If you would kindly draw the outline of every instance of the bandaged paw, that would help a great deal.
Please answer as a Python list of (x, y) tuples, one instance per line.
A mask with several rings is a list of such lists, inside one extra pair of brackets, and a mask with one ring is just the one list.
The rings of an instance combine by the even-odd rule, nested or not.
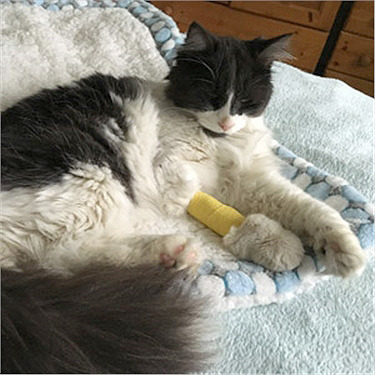
[(208, 194), (201, 192), (197, 192), (191, 200), (187, 209), (188, 213), (195, 218), (204, 224), (219, 235), (225, 236), (233, 225), (237, 227), (241, 225), (246, 218), (233, 208), (223, 204)]
[(245, 259), (259, 264), (273, 271), (284, 271), (293, 269), (300, 264), (304, 254), (303, 246), (299, 238), (291, 232), (285, 229), (278, 223), (261, 214), (255, 214), (245, 217), (233, 208), (223, 204), (209, 195), (201, 192), (195, 194), (188, 207), (188, 212), (194, 217), (220, 235), (224, 237), (224, 244), (228, 250), (241, 259)]

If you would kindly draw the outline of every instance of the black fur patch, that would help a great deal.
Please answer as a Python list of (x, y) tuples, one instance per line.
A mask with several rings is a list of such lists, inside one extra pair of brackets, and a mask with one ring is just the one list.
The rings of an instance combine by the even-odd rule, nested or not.
[(68, 278), (59, 277), (42, 270), (26, 270), (22, 273), (8, 270), (2, 270), (1, 318), (2, 334), (1, 356), (3, 373), (165, 373), (191, 373), (206, 370), (213, 357), (212, 343), (205, 338), (203, 330), (207, 327), (207, 315), (204, 311), (202, 300), (190, 298), (184, 286), (188, 285), (185, 272), (169, 271), (156, 266), (141, 266), (133, 268), (95, 264)]
[(39, 93), (23, 100), (2, 113), (1, 145), (2, 149), (2, 189), (7, 190), (17, 187), (38, 187), (57, 182), (78, 162), (90, 163), (100, 166), (108, 166), (114, 175), (127, 189), (128, 193), (132, 196), (131, 183), (131, 174), (117, 145), (104, 135), (104, 130), (109, 121), (114, 121), (121, 130), (120, 136), (125, 137), (128, 128), (128, 124), (119, 106), (114, 103), (110, 96), (110, 91), (123, 98), (135, 99), (141, 92), (141, 81), (135, 78), (118, 78), (97, 74), (76, 82), (72, 85), (49, 90), (43, 90)]
[(170, 83), (167, 92), (168, 97), (179, 107), (199, 111), (212, 111), (223, 107), (227, 102), (230, 94), (233, 93), (233, 97), (230, 111), (232, 115), (238, 115), (259, 116), (264, 110), (270, 99), (272, 93), (271, 72), (271, 65), (274, 60), (288, 56), (286, 50), (290, 35), (286, 35), (268, 40), (259, 38), (248, 41), (227, 37), (220, 37), (212, 34), (194, 22), (189, 29), (185, 44), (179, 51), (174, 65), (168, 77)]

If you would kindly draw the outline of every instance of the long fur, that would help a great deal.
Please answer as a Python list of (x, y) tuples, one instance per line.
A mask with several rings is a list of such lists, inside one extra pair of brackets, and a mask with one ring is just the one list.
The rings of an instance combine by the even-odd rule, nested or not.
[[(358, 240), (337, 212), (306, 194), (280, 175), (276, 159), (271, 150), (272, 135), (263, 122), (262, 114), (272, 94), (271, 62), (284, 54), (289, 36), (265, 40), (244, 41), (214, 36), (194, 23), (188, 34), (186, 46), (180, 50), (167, 81), (154, 83), (131, 77), (116, 78), (97, 74), (64, 87), (44, 91), (20, 102), (5, 111), (2, 119), (3, 171), (2, 212), (0, 224), (2, 234), (3, 300), (3, 371), (12, 372), (191, 372), (204, 369), (205, 350), (197, 344), (205, 341), (204, 329), (196, 324), (200, 303), (171, 287), (181, 281), (183, 273), (169, 273), (142, 265), (163, 263), (168, 266), (197, 268), (204, 255), (194, 240), (180, 234), (157, 235), (144, 228), (162, 216), (182, 216), (195, 192), (201, 190), (236, 208), (245, 215), (263, 214), (314, 247), (317, 252), (326, 252), (327, 266), (334, 275), (347, 276), (362, 270), (364, 259)], [(276, 254), (273, 248), (250, 246), (239, 252), (247, 260), (266, 259), (278, 269), (295, 267), (295, 255), (287, 248), (279, 248), (284, 254)], [(18, 266), (20, 256), (38, 264), (31, 270)], [(230, 246), (226, 249), (234, 254), (240, 254)]]
[(48, 271), (29, 267), (21, 272), (10, 270), (2, 270), (2, 346), (2, 373), (180, 373), (202, 371), (210, 362), (213, 351), (213, 343), (207, 340), (208, 321), (202, 300), (191, 298), (187, 272), (166, 270), (156, 266), (123, 267), (114, 265), (92, 264), (70, 277), (57, 276)]

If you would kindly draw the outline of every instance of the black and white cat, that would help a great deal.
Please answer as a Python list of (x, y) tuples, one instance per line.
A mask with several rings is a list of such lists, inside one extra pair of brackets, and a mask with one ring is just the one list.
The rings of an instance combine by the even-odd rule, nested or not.
[[(184, 47), (180, 49), (167, 80), (163, 82), (146, 82), (134, 77), (117, 78), (97, 74), (64, 87), (44, 91), (21, 101), (2, 113), (2, 256), (5, 320), (3, 346), (12, 347), (2, 357), (17, 354), (25, 359), (6, 357), (6, 370), (44, 372), (189, 372), (204, 369), (204, 355), (196, 350), (195, 331), (187, 327), (187, 318), (199, 316), (200, 306), (188, 305), (187, 296), (171, 286), (181, 278), (181, 272), (160, 273), (147, 265), (160, 264), (178, 269), (197, 266), (204, 256), (192, 238), (176, 234), (160, 236), (139, 234), (138, 228), (145, 215), (181, 215), (196, 192), (201, 190), (236, 208), (250, 218), (264, 216), (326, 254), (327, 267), (331, 273), (345, 277), (360, 272), (364, 264), (364, 256), (357, 239), (337, 212), (306, 194), (280, 175), (276, 158), (271, 150), (271, 134), (261, 118), (272, 94), (271, 65), (274, 60), (285, 57), (290, 36), (246, 41), (214, 36), (194, 22), (190, 27)], [(287, 248), (250, 247), (235, 255), (250, 259), (260, 259), (263, 265), (276, 270), (294, 268), (300, 255)], [(56, 317), (77, 318), (75, 312), (81, 311), (80, 322), (90, 321), (90, 335), (84, 341), (85, 329), (78, 324), (52, 325), (44, 334), (36, 333), (39, 319), (51, 312)], [(150, 293), (145, 293), (148, 284), (164, 296), (165, 305), (157, 303), (149, 307)], [(122, 336), (129, 318), (133, 323), (139, 317), (136, 330), (145, 329), (135, 338)], [(36, 340), (36, 352), (47, 353), (58, 338), (60, 351), (45, 359), (30, 349)], [(126, 319), (119, 315), (120, 304), (137, 306)], [(44, 302), (39, 315), (30, 311), (30, 305), (40, 299)], [(56, 306), (62, 294), (64, 303), (75, 303), (73, 313), (62, 303), (62, 313)], [(101, 330), (94, 325), (98, 317), (111, 321)], [(169, 334), (180, 331), (174, 340), (160, 333), (167, 325)], [(131, 278), (135, 279), (142, 296), (135, 296)], [(100, 303), (93, 287), (108, 309), (97, 313)], [(141, 335), (148, 342), (143, 353), (139, 352)], [(33, 322), (28, 327), (23, 309), (29, 312)], [(30, 263), (37, 264), (38, 270), (28, 269)], [(79, 356), (65, 356), (76, 349)], [(26, 329), (32, 329), (33, 341)], [(76, 333), (62, 333), (64, 328)], [(143, 304), (148, 315), (141, 313)], [(127, 272), (132, 277), (118, 276)], [(20, 331), (26, 330), (27, 340)], [(22, 354), (28, 348), (30, 356)], [(111, 354), (117, 359), (111, 364)], [(48, 336), (49, 344), (42, 343)], [(159, 287), (165, 278), (165, 287)]]

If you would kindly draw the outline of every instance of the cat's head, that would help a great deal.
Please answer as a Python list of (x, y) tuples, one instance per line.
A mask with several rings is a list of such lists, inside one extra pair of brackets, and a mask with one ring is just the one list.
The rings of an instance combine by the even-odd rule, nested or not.
[(175, 62), (168, 77), (170, 82), (167, 91), (168, 97), (179, 107), (187, 109), (195, 115), (201, 126), (215, 133), (222, 134), (232, 134), (245, 126), (249, 117), (257, 117), (261, 115), (269, 101), (272, 93), (271, 72), (271, 65), (274, 60), (289, 57), (287, 49), (291, 34), (284, 35), (271, 39), (265, 39), (259, 38), (247, 41), (226, 37), (215, 36), (195, 22), (189, 28), (184, 46), (178, 52)]

